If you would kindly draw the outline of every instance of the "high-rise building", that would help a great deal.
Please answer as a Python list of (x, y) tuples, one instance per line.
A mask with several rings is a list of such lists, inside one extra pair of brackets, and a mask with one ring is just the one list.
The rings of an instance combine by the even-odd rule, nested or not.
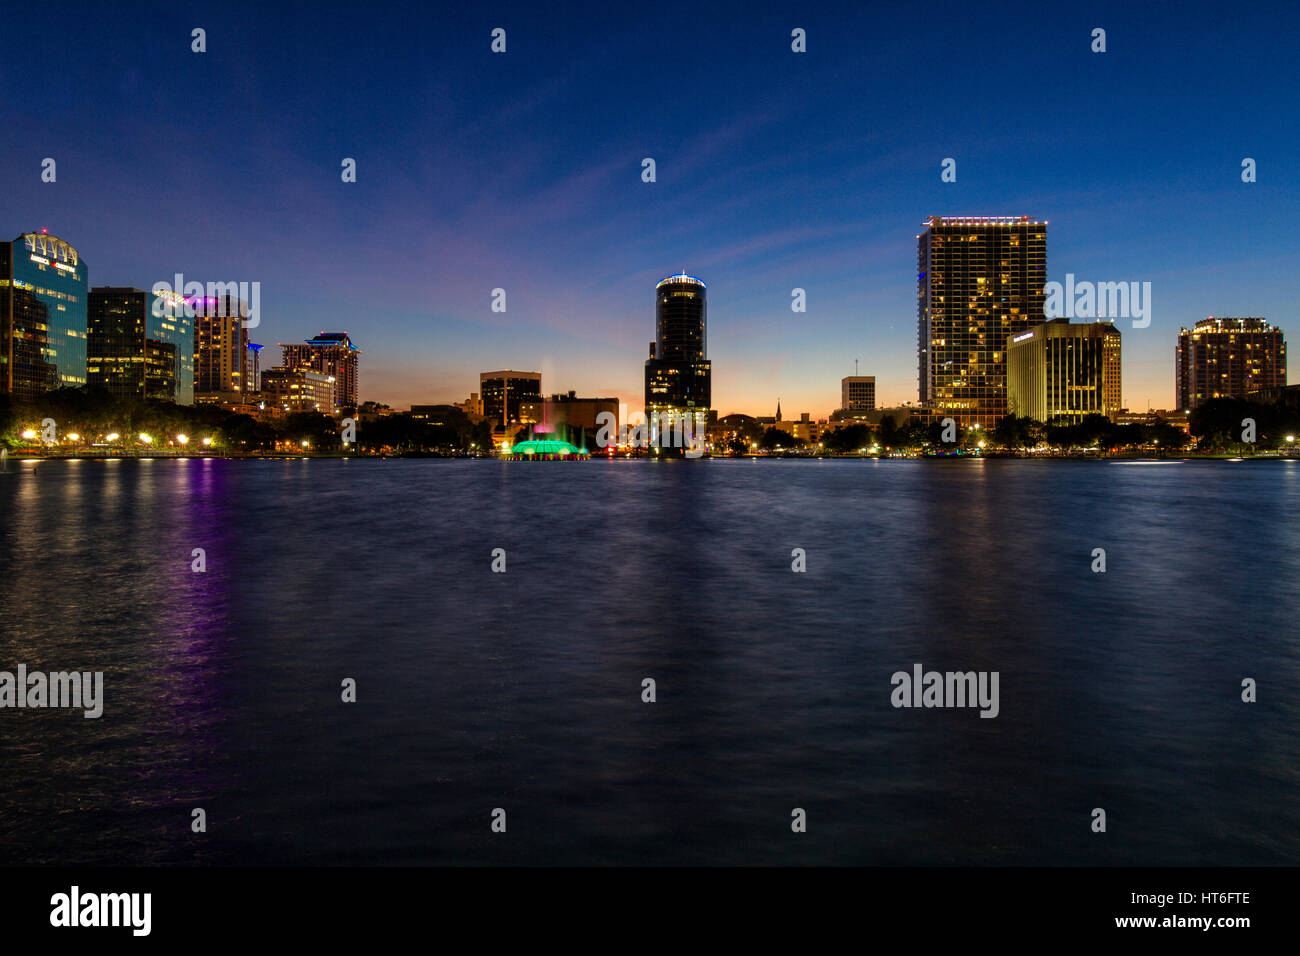
[(232, 404), (242, 403), (249, 389), (245, 389), (245, 368), (248, 337), (244, 322), (247, 312), (245, 304), (234, 295), (225, 294), (215, 297), (186, 299), (194, 313), (195, 371), (195, 402), (201, 404), (213, 403)]
[(184, 299), (176, 293), (166, 292), (157, 294), (130, 287), (94, 287), (87, 296), (87, 378), (90, 385), (104, 388), (120, 398), (159, 399), (190, 406), (194, 400), (194, 346), (193, 319), (186, 314)]
[(306, 367), (272, 367), (261, 372), (261, 391), (264, 401), (286, 412), (317, 412), (328, 415), (334, 414), (333, 404), (336, 394), (336, 383), (333, 378)]
[(244, 383), (246, 392), (251, 394), (260, 391), (261, 384), (260, 352), (264, 345), (248, 342), (245, 356)]
[(842, 400), (840, 408), (846, 411), (853, 412), (871, 411), (875, 409), (875, 376), (856, 376), (843, 377), (841, 384)]
[[(683, 273), (665, 278), (656, 285), (656, 340), (650, 343), (649, 357), (645, 363), (645, 413), (651, 422), (679, 422), (689, 419), (692, 436), (707, 435), (711, 405), (711, 363), (707, 357), (707, 288), (701, 280)], [(665, 434), (661, 444), (668, 446), (670, 437)]]
[(1111, 322), (1070, 323), (1067, 318), (1051, 320), (1012, 337), (1007, 351), (1008, 413), (1045, 422), (1061, 418), (1077, 423), (1088, 415), (1099, 414), (1113, 419), (1121, 409), (1121, 331)]
[(87, 313), (87, 266), (76, 250), (65, 241), (41, 231), (22, 234), (10, 242), (0, 243), (0, 390), (29, 400), (54, 387), (87, 385), (86, 359)]
[(483, 416), (496, 422), (499, 431), (529, 421), (522, 415), (522, 403), (540, 399), (541, 390), (541, 373), (509, 370), (500, 370), (480, 373), (480, 390)]
[(1179, 409), (1188, 411), (1214, 398), (1243, 397), (1250, 391), (1286, 386), (1287, 380), (1285, 340), (1281, 329), (1258, 317), (1209, 317), (1197, 322), (1194, 329), (1181, 328), (1176, 347), (1176, 398)]
[(990, 427), (1007, 412), (1006, 350), (1009, 339), (1043, 322), (1046, 278), (1046, 222), (1028, 217), (932, 217), (925, 221), (926, 232), (918, 236), (918, 382), (920, 403), (935, 415), (951, 416), (964, 427), (974, 424)]
[(334, 404), (340, 414), (355, 412), (358, 402), (359, 357), (362, 353), (352, 342), (348, 332), (323, 332), (301, 344), (279, 344), (282, 350), (282, 365), (289, 368), (304, 367), (334, 378), (336, 393)]

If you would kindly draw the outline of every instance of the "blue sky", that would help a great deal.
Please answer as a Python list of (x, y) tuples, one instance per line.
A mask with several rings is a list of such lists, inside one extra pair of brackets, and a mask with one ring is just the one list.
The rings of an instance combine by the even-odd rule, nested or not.
[[(346, 328), (362, 348), (361, 397), (399, 405), (464, 399), (487, 368), (541, 369), (545, 390), (620, 396), (639, 409), (656, 280), (684, 269), (708, 282), (715, 407), (730, 411), (828, 414), (856, 357), (885, 402), (915, 401), (915, 237), (927, 215), (1032, 215), (1048, 220), (1048, 278), (1152, 282), (1151, 327), (1124, 330), (1124, 401), (1132, 408), (1171, 407), (1176, 330), (1208, 315), (1263, 315), (1294, 334), (1300, 308), (1295, 7), (1194, 4), (768, 5), (460, 4), (348, 8), (167, 3), (57, 15), (38, 4), (11, 8), (0, 44), (2, 226), (10, 236), (42, 226), (73, 243), (88, 262), (91, 283), (148, 287), (181, 271), (188, 279), (261, 282), (263, 364), (279, 362), (275, 343)], [(493, 27), (507, 29), (507, 53), (489, 52)], [(806, 289), (808, 312), (790, 312), (791, 288)], [(357, 159), (357, 183), (340, 182), (342, 158)], [(940, 182), (942, 158), (957, 159), (957, 183)], [(808, 53), (790, 52), (792, 28), (806, 29)], [(40, 182), (40, 161), (56, 158), (58, 182)], [(190, 30), (207, 30), (207, 53), (190, 52)], [(1092, 28), (1107, 30), (1107, 53), (1090, 52)], [(1241, 183), (1242, 158), (1257, 160), (1258, 182)], [(641, 160), (656, 159), (657, 183), (641, 182)], [(489, 311), (495, 287), (507, 290), (507, 312)]]

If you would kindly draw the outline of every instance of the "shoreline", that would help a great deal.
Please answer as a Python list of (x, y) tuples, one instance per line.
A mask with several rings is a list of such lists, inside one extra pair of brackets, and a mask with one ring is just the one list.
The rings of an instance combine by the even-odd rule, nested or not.
[[(927, 454), (905, 455), (708, 455), (696, 460), (746, 460), (807, 461), (818, 460), (841, 461), (946, 461), (961, 460), (1072, 461), (1161, 462), (1209, 461), (1299, 461), (1300, 453), (1252, 454), (1244, 455), (1228, 453), (1193, 453), (1164, 456), (1116, 454), (1109, 455), (1029, 454), (1000, 453), (981, 455), (939, 455)], [(402, 460), (464, 461), (469, 460), (494, 461), (519, 460), (486, 455), (442, 455), (425, 453), (373, 454), (201, 454), (118, 455), (65, 453), (51, 454), (11, 453), (2, 460), (8, 462), (73, 461), (227, 460), (234, 461), (349, 460), (377, 461)], [(649, 456), (593, 456), (572, 461), (675, 461), (675, 458), (653, 458)]]

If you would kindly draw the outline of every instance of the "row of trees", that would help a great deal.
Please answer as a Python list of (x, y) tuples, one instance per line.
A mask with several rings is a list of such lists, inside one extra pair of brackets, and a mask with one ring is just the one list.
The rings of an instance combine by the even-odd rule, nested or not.
[(1096, 448), (1109, 451), (1136, 448), (1163, 448), (1175, 450), (1185, 448), (1192, 441), (1184, 430), (1162, 420), (1149, 424), (1116, 425), (1103, 415), (1087, 415), (1077, 424), (1064, 419), (1043, 423), (1033, 419), (1009, 415), (999, 420), (988, 436), (991, 446), (1013, 450), (1031, 449), (1046, 445), (1062, 450)]
[[(272, 449), (280, 432), (246, 415), (236, 415), (211, 406), (183, 406), (164, 401), (119, 398), (102, 388), (79, 387), (53, 390), (28, 403), (0, 394), (0, 445), (12, 448), (46, 444), (43, 422), (52, 421), (56, 444), (105, 444), (126, 446), (140, 442), (140, 435), (148, 435), (157, 447), (180, 443), (181, 436), (197, 445), (208, 439), (210, 447), (241, 450)], [(35, 433), (35, 439), (24, 438), (24, 433)]]
[(1270, 450), (1285, 446), (1293, 446), (1300, 433), (1300, 410), (1281, 402), (1267, 404), (1237, 399), (1214, 399), (1196, 408), (1191, 414), (1190, 425), (1192, 435), (1196, 437), (1198, 451), (1242, 451), (1249, 448)]
[[(148, 435), (153, 448), (177, 447), (208, 448), (218, 452), (246, 452), (269, 451), (286, 444), (316, 452), (343, 450), (341, 422), (317, 412), (294, 413), (270, 422), (208, 406), (185, 406), (163, 401), (119, 398), (101, 388), (82, 387), (53, 390), (28, 403), (0, 394), (0, 446), (13, 449), (43, 445), (45, 420), (53, 420), (58, 447), (100, 444), (127, 448), (143, 446), (142, 435)], [(355, 440), (361, 451), (382, 451), (440, 454), (461, 454), (491, 448), (491, 425), (486, 422), (472, 424), (461, 410), (450, 407), (438, 409), (437, 422), (413, 418), (410, 414), (394, 414), (355, 424)]]
[[(1061, 418), (1046, 423), (1014, 415), (1003, 416), (992, 430), (972, 428), (947, 434), (941, 421), (926, 424), (918, 417), (910, 417), (900, 425), (892, 416), (885, 416), (877, 426), (858, 423), (824, 434), (820, 444), (829, 453), (846, 454), (875, 447), (908, 450), (951, 448), (1018, 451), (1046, 446), (1064, 451), (1096, 448), (1108, 452), (1134, 448), (1180, 450), (1192, 447), (1198, 452), (1214, 453), (1271, 450), (1293, 446), (1300, 433), (1300, 411), (1281, 403), (1267, 404), (1236, 399), (1214, 399), (1195, 409), (1190, 417), (1190, 435), (1168, 421), (1119, 425), (1100, 415), (1090, 415), (1075, 423)], [(739, 434), (729, 442), (728, 451), (740, 455), (757, 448), (767, 451), (805, 448), (808, 443), (775, 425)]]
[[(1293, 446), (1300, 433), (1300, 411), (1282, 403), (1266, 404), (1236, 399), (1215, 399), (1195, 409), (1190, 418), (1191, 436), (1169, 423), (1118, 425), (1097, 414), (1078, 422), (1056, 421), (1045, 423), (1012, 415), (1004, 416), (992, 430), (970, 429), (947, 435), (941, 422), (925, 423), (914, 415), (900, 424), (888, 415), (875, 427), (859, 422), (826, 434), (820, 444), (829, 453), (852, 453), (873, 447), (916, 450), (958, 447), (1019, 450), (1048, 446), (1062, 450), (1098, 448), (1109, 452), (1132, 448), (1184, 449), (1192, 444), (1200, 452), (1236, 453)], [(16, 448), (41, 444), (43, 420), (53, 419), (60, 444), (66, 446), (74, 434), (82, 445), (102, 443), (130, 446), (149, 434), (158, 447), (188, 443), (224, 452), (266, 451), (287, 443), (319, 452), (342, 450), (341, 425), (334, 418), (314, 412), (293, 414), (270, 422), (208, 406), (182, 406), (162, 401), (117, 398), (105, 390), (85, 387), (56, 389), (31, 402), (21, 402), (0, 394), (0, 446)], [(355, 438), (360, 450), (374, 452), (449, 454), (488, 452), (493, 448), (490, 422), (472, 423), (459, 408), (437, 405), (432, 418), (415, 419), (408, 413), (390, 414), (356, 423)], [(735, 455), (753, 450), (798, 449), (808, 444), (777, 426), (764, 426), (744, 416), (728, 416), (735, 419), (736, 432), (727, 449)], [(594, 437), (579, 431), (565, 438), (590, 447)]]

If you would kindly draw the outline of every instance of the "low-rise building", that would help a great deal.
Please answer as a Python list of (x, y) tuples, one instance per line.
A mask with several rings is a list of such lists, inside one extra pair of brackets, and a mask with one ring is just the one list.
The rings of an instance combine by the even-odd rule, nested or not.
[(290, 413), (315, 411), (328, 415), (337, 415), (338, 411), (334, 404), (336, 393), (334, 377), (304, 367), (277, 367), (262, 371), (262, 395), (264, 401)]

